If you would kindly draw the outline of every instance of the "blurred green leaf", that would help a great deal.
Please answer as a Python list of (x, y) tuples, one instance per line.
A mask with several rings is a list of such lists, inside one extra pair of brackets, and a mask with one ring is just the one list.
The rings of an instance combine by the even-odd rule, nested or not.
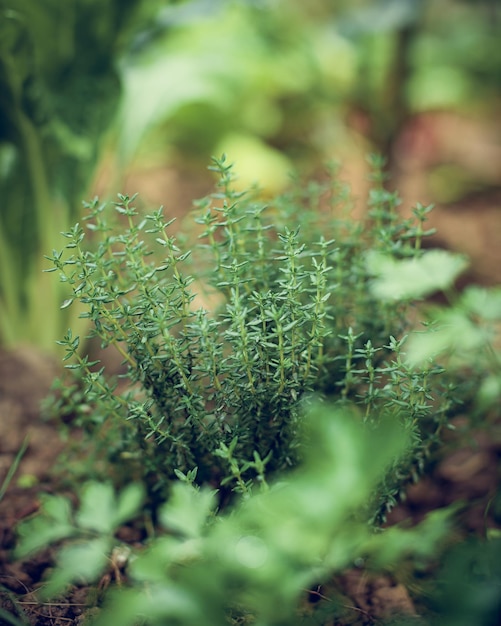
[(425, 560), (433, 557), (436, 553), (437, 547), (451, 528), (453, 516), (458, 508), (457, 504), (430, 512), (419, 525), (412, 528), (396, 525), (385, 529), (382, 534), (375, 534), (367, 543), (369, 558), (368, 565), (379, 569), (384, 568), (411, 554), (416, 558)]
[[(118, 626), (135, 626), (138, 622), (138, 616), (147, 615), (150, 623), (156, 626), (162, 624), (177, 624), (185, 626), (214, 625), (221, 625), (225, 623), (224, 613), (214, 616), (213, 605), (202, 603), (196, 592), (174, 582), (167, 585), (150, 585), (147, 593), (139, 589), (126, 589), (119, 592), (110, 594), (109, 602), (105, 606), (111, 609), (98, 617), (94, 626), (109, 626), (111, 618)], [(210, 579), (210, 572), (206, 572), (206, 577)]]
[(446, 557), (436, 582), (433, 604), (436, 612), (436, 617), (431, 624), (435, 626), (492, 626), (499, 623), (501, 615), (501, 538), (484, 541), (471, 538), (469, 540), (451, 549)]
[(447, 66), (434, 66), (436, 67), (420, 68), (410, 79), (407, 89), (408, 98), (416, 110), (428, 110), (438, 108), (453, 108), (465, 101), (469, 94), (470, 85), (467, 75), (459, 68)]
[(460, 297), (459, 305), (469, 312), (479, 317), (484, 320), (491, 321), (501, 320), (501, 288), (498, 287), (488, 288), (473, 285), (466, 288)]
[(420, 0), (373, 0), (372, 2), (359, 5), (346, 11), (342, 17), (340, 24), (341, 32), (351, 35), (358, 35), (362, 33), (373, 32), (386, 32), (401, 28), (416, 21), (419, 16), (422, 9), (423, 2)]
[(498, 372), (493, 374), (487, 375), (481, 383), (476, 398), (478, 407), (482, 412), (500, 406), (501, 402), (501, 376)]
[(112, 533), (123, 523), (137, 514), (144, 496), (144, 490), (141, 485), (131, 484), (123, 488), (119, 495), (117, 496), (112, 485), (108, 483), (91, 482), (84, 486), (82, 491), (80, 507), (76, 515), (76, 522), (83, 529), (87, 529), (102, 533)]
[(77, 523), (81, 528), (92, 530), (103, 533), (109, 533), (114, 529), (115, 513), (116, 507), (114, 487), (109, 483), (101, 483), (93, 482), (87, 484), (83, 489), (81, 496), (81, 504), (75, 518)]
[(111, 546), (111, 539), (103, 536), (98, 538), (72, 545), (64, 546), (59, 553), (56, 570), (42, 590), (41, 597), (46, 598), (53, 597), (63, 591), (69, 584), (74, 583), (84, 584), (95, 580), (102, 572), (108, 562)]
[(190, 537), (198, 537), (206, 523), (208, 517), (214, 509), (215, 505), (214, 493), (207, 489), (199, 491), (189, 484), (185, 482), (177, 482), (173, 485), (171, 495), (168, 502), (163, 506), (159, 514), (162, 525), (169, 530)]
[(68, 296), (65, 287), (58, 287), (41, 274), (43, 254), (54, 248), (59, 231), (78, 218), (79, 208), (99, 159), (104, 138), (109, 132), (118, 107), (121, 91), (118, 64), (124, 45), (124, 37), (143, 27), (160, 6), (157, 2), (146, 3), (142, 0), (112, 0), (102, 3), (86, 0), (75, 2), (55, 2), (51, 0), (3, 0), (0, 4), (0, 194), (2, 198), (2, 211), (0, 215), (0, 341), (5, 345), (28, 342), (50, 352), (55, 350), (55, 341), (67, 326), (70, 314), (78, 318), (78, 312), (72, 309), (60, 310), (60, 304)]
[(422, 298), (440, 290), (445, 290), (451, 287), (457, 278), (468, 267), (468, 261), (464, 256), (441, 250), (432, 250), (424, 252), (419, 258), (398, 260), (377, 252), (370, 252), (367, 256), (367, 263), (370, 273), (376, 277), (372, 283), (371, 288), (373, 294), (382, 300), (402, 300), (418, 298)]
[(282, 192), (290, 182), (290, 175), (293, 168), (291, 163), (283, 154), (269, 146), (261, 140), (250, 135), (236, 134), (229, 134), (222, 138), (216, 153), (227, 152), (238, 165), (239, 174), (235, 182), (235, 188), (242, 190), (257, 185), (264, 193), (272, 195)]
[(143, 485), (136, 483), (131, 483), (120, 490), (116, 497), (116, 506), (114, 514), (114, 523), (116, 527), (134, 517), (140, 510), (145, 497), (145, 491)]
[(21, 523), (18, 528), (19, 541), (16, 550), (17, 556), (21, 558), (50, 544), (69, 537), (75, 533), (75, 527), (71, 515), (71, 505), (67, 497), (56, 495), (41, 495), (41, 513), (35, 517)]
[(486, 347), (489, 341), (489, 336), (485, 329), (481, 328), (472, 321), (465, 312), (455, 309), (451, 309), (441, 313), (436, 324), (425, 331), (412, 333), (406, 344), (407, 353), (405, 358), (409, 364), (415, 366), (437, 357), (445, 352), (458, 359), (468, 362), (471, 358), (472, 353)]

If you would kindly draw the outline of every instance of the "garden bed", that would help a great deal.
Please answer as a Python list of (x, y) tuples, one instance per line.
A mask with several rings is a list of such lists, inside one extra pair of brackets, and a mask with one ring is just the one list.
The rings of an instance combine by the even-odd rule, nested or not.
[[(31, 558), (12, 560), (16, 524), (38, 510), (40, 492), (55, 493), (60, 489), (61, 478), (51, 470), (64, 446), (56, 426), (41, 419), (37, 406), (48, 389), (55, 369), (53, 362), (35, 353), (24, 351), (2, 352), (0, 360), (1, 401), (0, 423), (2, 428), (0, 458), (4, 472), (12, 462), (25, 436), (29, 435), (29, 444), (18, 470), (0, 505), (0, 560), (1, 608), (13, 615), (22, 615), (28, 624), (35, 626), (76, 626), (82, 624), (85, 616), (93, 612), (101, 591), (95, 586), (72, 587), (64, 597), (45, 602), (38, 601), (36, 594), (54, 563), (55, 551), (49, 548)], [(407, 520), (411, 523), (419, 521), (430, 511), (458, 501), (463, 503), (454, 534), (464, 539), (483, 539), (487, 528), (501, 528), (501, 512), (489, 504), (496, 493), (499, 481), (499, 461), (501, 454), (501, 424), (471, 431), (467, 416), (456, 419), (457, 431), (449, 433), (447, 444), (432, 458), (429, 468), (419, 482), (408, 490), (406, 501), (394, 509), (389, 516), (388, 524)], [(401, 612), (412, 615), (426, 614), (434, 580), (442, 564), (440, 557), (423, 571), (415, 572), (406, 568), (383, 575), (366, 572), (363, 567), (350, 569), (326, 584), (305, 592), (302, 611), (305, 615), (325, 615), (325, 620), (314, 623), (336, 626), (382, 624), (388, 617)], [(123, 539), (136, 544), (141, 536), (141, 529), (126, 527), (120, 531)], [(343, 617), (332, 622), (332, 597), (339, 599), (340, 591), (344, 597), (342, 603)], [(104, 588), (115, 581), (116, 571), (111, 567), (99, 584)], [(121, 577), (126, 579), (126, 571), (121, 571)]]

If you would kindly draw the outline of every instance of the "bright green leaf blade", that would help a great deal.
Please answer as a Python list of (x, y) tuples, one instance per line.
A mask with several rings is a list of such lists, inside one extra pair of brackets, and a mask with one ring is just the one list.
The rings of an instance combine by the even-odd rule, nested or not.
[(198, 490), (186, 483), (182, 482), (178, 482), (173, 485), (172, 492), (168, 502), (162, 509), (160, 513), (160, 519), (163, 525), (168, 529), (172, 531), (178, 532), (184, 536), (193, 537), (199, 536), (202, 529), (215, 505), (214, 492), (207, 490)]
[(17, 558), (21, 558), (33, 552), (35, 552), (55, 542), (73, 535), (75, 531), (74, 526), (70, 519), (71, 507), (69, 500), (62, 496), (41, 496), (42, 502), (41, 513), (35, 517), (20, 524), (18, 528), (19, 541), (15, 553)]
[(84, 487), (81, 498), (81, 505), (76, 517), (76, 521), (79, 526), (83, 528), (105, 533), (112, 532), (115, 528), (116, 502), (114, 489), (110, 483), (103, 483), (91, 482)]
[(64, 547), (59, 554), (58, 565), (49, 581), (42, 591), (42, 598), (50, 598), (62, 591), (71, 583), (86, 583), (95, 581), (106, 567), (111, 549), (111, 543), (109, 538), (101, 537), (96, 539), (77, 544)]
[(123, 488), (117, 496), (117, 505), (114, 516), (114, 525), (116, 527), (134, 517), (138, 512), (144, 499), (144, 488), (139, 484), (133, 483)]
[(417, 332), (411, 335), (406, 344), (407, 351), (406, 360), (411, 366), (417, 366), (437, 357), (446, 352), (456, 359), (471, 358), (471, 353), (486, 346), (488, 341), (488, 336), (484, 330), (472, 322), (466, 314), (459, 310), (451, 310), (443, 313), (437, 321), (437, 325), (423, 332)]
[(466, 289), (462, 295), (460, 303), (464, 308), (485, 320), (492, 321), (501, 320), (501, 288), (494, 288), (488, 289), (477, 286), (471, 286)]
[(367, 255), (367, 262), (368, 270), (375, 278), (371, 285), (371, 290), (374, 296), (382, 300), (405, 300), (425, 297), (437, 291), (444, 290), (452, 286), (457, 278), (468, 266), (468, 262), (464, 256), (441, 250), (429, 250), (418, 258), (397, 260), (377, 252), (372, 252)]

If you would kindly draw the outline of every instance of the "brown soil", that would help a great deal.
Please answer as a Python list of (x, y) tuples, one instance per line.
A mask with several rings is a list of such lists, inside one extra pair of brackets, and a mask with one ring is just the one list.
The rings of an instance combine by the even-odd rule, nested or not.
[[(12, 615), (23, 616), (27, 624), (39, 626), (75, 626), (82, 623), (96, 599), (96, 589), (73, 587), (65, 598), (49, 603), (38, 602), (36, 593), (54, 562), (54, 555), (51, 549), (21, 561), (12, 560), (12, 550), (15, 545), (15, 527), (18, 522), (37, 511), (40, 493), (57, 491), (59, 482), (50, 469), (64, 446), (55, 425), (43, 421), (40, 416), (39, 402), (46, 394), (57, 368), (51, 361), (29, 350), (0, 352), (0, 482), (5, 476), (25, 438), (29, 436), (29, 444), (17, 472), (0, 504), (0, 608)], [(486, 528), (501, 528), (501, 522), (489, 508), (488, 504), (498, 489), (501, 449), (501, 428), (472, 430), (466, 418), (456, 419), (457, 430), (449, 435), (443, 452), (434, 461), (421, 481), (409, 489), (406, 501), (391, 512), (389, 524), (405, 520), (419, 521), (428, 512), (460, 499), (466, 505), (458, 518), (457, 537), (484, 537)], [(372, 575), (361, 567), (344, 572), (328, 585), (311, 590), (308, 596), (307, 611), (320, 610), (319, 614), (329, 615), (329, 606), (333, 598), (342, 598), (343, 616), (334, 621), (329, 617), (321, 623), (340, 626), (377, 624), (397, 614), (418, 615), (420, 611), (420, 600), (406, 575)], [(9, 624), (0, 615), (0, 625)], [(441, 565), (439, 558), (433, 567)], [(426, 574), (433, 576), (433, 569)]]

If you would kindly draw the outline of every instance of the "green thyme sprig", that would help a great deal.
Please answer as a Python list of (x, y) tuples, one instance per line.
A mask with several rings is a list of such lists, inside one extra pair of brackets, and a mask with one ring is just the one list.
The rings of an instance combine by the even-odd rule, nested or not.
[[(296, 464), (301, 454), (298, 439), (304, 398), (313, 393), (343, 404), (350, 402), (361, 406), (364, 421), (372, 425), (380, 415), (390, 413), (413, 433), (414, 450), (405, 467), (401, 464), (386, 481), (377, 505), (387, 506), (419, 467), (445, 413), (440, 369), (407, 367), (402, 357), (411, 301), (378, 301), (370, 287), (373, 279), (366, 252), (374, 249), (396, 259), (420, 256), (427, 208), (416, 207), (414, 223), (397, 218), (398, 197), (385, 191), (380, 161), (374, 160), (374, 189), (369, 198), (369, 215), (364, 224), (347, 221), (336, 213), (346, 198), (338, 182), (318, 183), (264, 205), (255, 194), (233, 190), (233, 170), (224, 157), (213, 161), (212, 168), (220, 177), (216, 192), (197, 204), (196, 222), (203, 227), (198, 240), (185, 250), (161, 208), (145, 216), (136, 208), (136, 197), (119, 194), (117, 203), (105, 206), (96, 199), (86, 205), (85, 229), (79, 223), (63, 235), (67, 239), (66, 252), (54, 251), (50, 261), (74, 293), (63, 307), (78, 299), (85, 308), (84, 314), (103, 347), (113, 346), (122, 357), (128, 386), (111, 379), (99, 365), (81, 354), (81, 340), (70, 333), (60, 342), (67, 350), (68, 367), (81, 371), (88, 400), (107, 423), (126, 474), (127, 459), (139, 459), (150, 492), (162, 494), (178, 471), (187, 474), (196, 468), (196, 481), (250, 494), (255, 485), (266, 485), (267, 476)], [(194, 286), (212, 288), (217, 305), (209, 311), (201, 305)]]

